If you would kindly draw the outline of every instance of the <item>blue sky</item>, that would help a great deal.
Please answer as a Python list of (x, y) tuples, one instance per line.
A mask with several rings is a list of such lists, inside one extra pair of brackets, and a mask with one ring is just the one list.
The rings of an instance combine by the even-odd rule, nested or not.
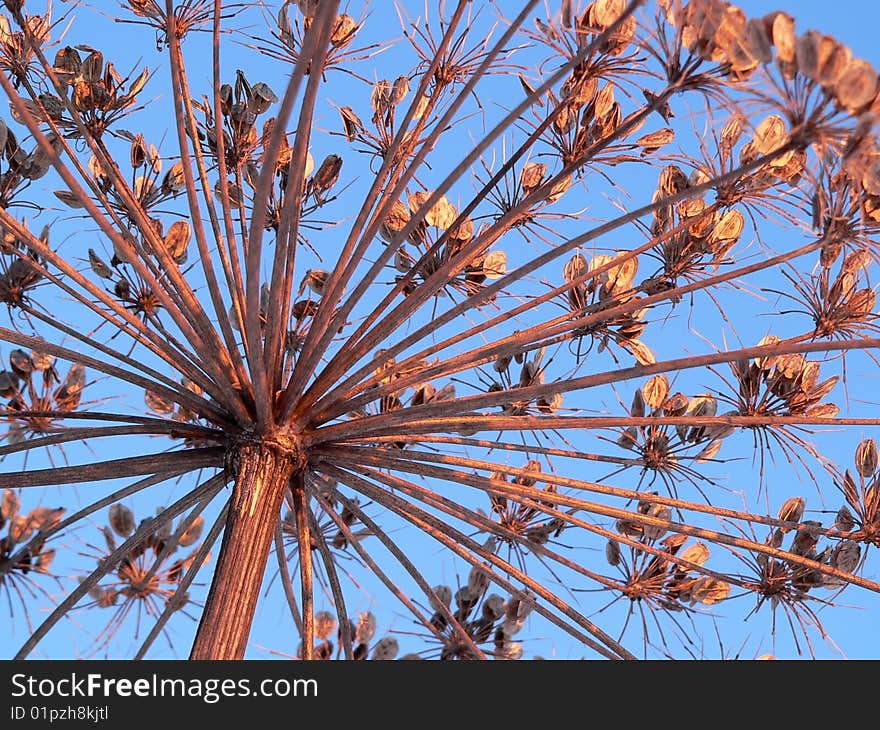
[[(750, 0), (739, 4), (750, 17), (781, 8), (796, 16), (799, 30), (815, 28), (832, 35), (851, 46), (854, 53), (880, 67), (880, 51), (876, 42), (877, 5), (866, 0), (840, 0), (836, 3)], [(880, 638), (874, 628), (880, 604), (876, 596), (846, 592), (841, 600), (858, 604), (854, 611), (823, 611), (823, 622), (836, 643), (816, 639), (816, 654), (827, 657), (880, 658)], [(79, 8), (70, 37), (81, 43), (91, 39), (125, 72), (137, 60), (153, 68), (162, 66), (149, 29), (109, 23), (88, 8)], [(337, 74), (331, 78), (330, 91), (324, 91), (312, 145), (316, 160), (340, 147), (340, 139), (323, 132), (340, 128), (333, 106), (358, 103), (361, 109), (367, 101), (365, 87)], [(275, 599), (260, 607), (248, 656), (260, 658), (290, 654), (297, 650), (284, 605), (278, 600), (277, 581), (273, 582)], [(776, 647), (759, 638), (767, 634), (769, 626), (766, 613), (736, 627), (742, 612), (733, 611), (737, 618), (731, 622), (721, 608), (718, 619), (732, 637), (724, 643), (723, 655), (749, 657), (769, 652), (793, 656), (792, 647), (783, 637)], [(372, 609), (380, 614), (379, 633), (397, 631), (403, 651), (417, 648), (417, 642), (409, 637), (411, 619), (398, 609), (382, 609), (390, 603), (374, 580), (366, 579), (352, 594), (349, 613)], [(87, 655), (92, 650), (90, 633), (101, 618), (82, 614), (58, 627), (40, 647), (39, 656)], [(243, 66), (251, 81), (266, 80), (279, 95), (283, 87), (280, 69), (241, 46), (241, 36), (231, 40), (224, 67), (230, 70)], [(567, 638), (538, 623), (527, 639), (526, 654), (578, 659), (585, 654)], [(467, 574), (461, 565), (422, 543), (417, 552), (429, 582), (453, 584)], [(388, 25), (399, 27), (391, 3), (378, 0), (371, 4), (363, 37), (387, 34)], [(189, 80), (199, 94), (207, 89), (208, 69), (204, 43), (196, 39), (188, 50), (195, 71)], [(488, 78), (480, 97), (489, 111), (509, 103), (507, 79)], [(410, 69), (396, 67), (396, 56), (387, 53), (363, 64), (360, 70), (365, 76), (379, 78)], [(167, 133), (162, 152), (173, 149), (170, 119), (146, 112), (138, 120), (153, 131), (157, 142)], [(732, 464), (724, 476), (734, 495), (756, 487), (741, 482), (752, 478), (755, 471)], [(86, 524), (67, 547), (70, 552), (91, 552), (87, 545), (100, 542), (97, 524)], [(703, 622), (705, 645), (694, 650), (712, 658), (722, 652), (715, 641), (711, 621)], [(21, 626), (0, 638), (0, 656), (12, 655), (23, 637)], [(852, 433), (840, 442), (839, 460), (849, 465), (853, 446), (861, 436)], [(162, 69), (148, 87), (150, 93), (167, 99), (166, 77)], [(871, 411), (873, 394), (853, 391), (854, 408)], [(871, 383), (873, 362), (856, 359), (860, 383)], [(140, 393), (113, 402), (116, 407), (129, 411), (140, 409)], [(187, 486), (181, 483), (154, 497), (165, 504), (181, 495)], [(368, 176), (363, 170), (351, 171), (350, 201)], [(185, 655), (190, 628), (185, 622), (179, 626), (178, 655)], [(157, 503), (143, 500), (133, 504), (139, 518)], [(454, 159), (438, 159), (431, 175), (436, 178)], [(400, 4), (416, 15), (423, 9), (423, 3), (406, 0)], [(671, 356), (679, 342), (662, 342), (656, 345)], [(108, 651), (125, 651), (130, 641), (121, 637)], [(633, 384), (624, 384), (619, 395), (626, 401), (632, 395)], [(499, 2), (504, 11), (519, 6), (517, 2)], [(810, 508), (827, 508), (809, 495)], [(776, 478), (790, 478), (784, 468), (773, 473)], [(167, 646), (157, 646), (157, 656), (168, 656)], [(773, 302), (765, 299), (757, 306), (772, 310)], [(73, 450), (70, 456), (87, 458), (86, 452)], [(469, 184), (459, 189), (458, 195), (466, 195)], [(472, 126), (471, 134), (479, 134), (479, 126)], [(44, 495), (49, 502), (58, 492)], [(607, 612), (594, 617), (598, 623)], [(771, 500), (770, 511), (779, 506)], [(68, 7), (60, 3), (56, 12)]]

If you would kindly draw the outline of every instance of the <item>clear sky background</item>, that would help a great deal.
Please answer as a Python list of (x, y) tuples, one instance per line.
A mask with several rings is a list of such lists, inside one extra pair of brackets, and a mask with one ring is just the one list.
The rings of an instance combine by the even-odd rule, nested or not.
[[(738, 5), (752, 18), (780, 8), (796, 17), (799, 31), (814, 27), (848, 44), (854, 53), (880, 67), (880, 51), (876, 38), (880, 8), (870, 0), (841, 0), (831, 3), (814, 0), (765, 2), (761, 0), (745, 0)], [(168, 94), (167, 75), (148, 28), (113, 24), (89, 7), (74, 9), (75, 21), (69, 37), (99, 47), (108, 58), (118, 58), (117, 65), (124, 72), (137, 60), (160, 71), (147, 88), (151, 96), (162, 97), (155, 107), (160, 110)], [(855, 604), (852, 610), (822, 611), (822, 621), (833, 640), (814, 639), (817, 657), (880, 658), (880, 633), (875, 629), (880, 611), (880, 597), (848, 591), (840, 600)], [(769, 652), (784, 656), (796, 656), (782, 626), (778, 645), (764, 639), (771, 628), (767, 611), (738, 626), (743, 611), (731, 611), (737, 621), (725, 621), (723, 605), (717, 612), (727, 636), (723, 648), (718, 645), (711, 622), (703, 623), (705, 643), (690, 650), (710, 658), (741, 656), (748, 658)], [(108, 617), (92, 610), (60, 625), (41, 645), (37, 655), (47, 657), (124, 655), (134, 644), (131, 620), (113, 643), (95, 652), (94, 634)], [(296, 651), (296, 640), (275, 579), (273, 583), (272, 599), (259, 608), (248, 656), (256, 658), (291, 655)], [(368, 88), (336, 73), (323, 93), (312, 150), (317, 160), (341, 147), (340, 138), (319, 132), (340, 129), (332, 105), (367, 104)], [(379, 635), (391, 631), (400, 638), (402, 652), (419, 649), (419, 640), (408, 635), (413, 631), (412, 620), (385, 597), (374, 581), (366, 579), (354, 595), (348, 611), (375, 610), (379, 616)], [(272, 65), (241, 45), (241, 36), (228, 42), (224, 65), (231, 71), (243, 66), (251, 81), (266, 81), (280, 95), (284, 85), (279, 65)], [(527, 656), (578, 658), (587, 655), (567, 637), (539, 623), (523, 632)], [(430, 582), (454, 584), (465, 569), (429, 546), (419, 545), (411, 556), (421, 564)], [(83, 525), (59, 557), (59, 566), (70, 586), (74, 571), (76, 553), (91, 554), (101, 540), (97, 522)], [(392, 2), (377, 0), (371, 4), (362, 38), (394, 36), (387, 28), (400, 26)], [(208, 91), (209, 68), (206, 47), (197, 40), (187, 48), (193, 71), (189, 79), (197, 95)], [(192, 625), (183, 620), (172, 627), (173, 649), (160, 642), (154, 656), (186, 656)], [(147, 111), (138, 120), (154, 132), (156, 143), (166, 134), (162, 153), (173, 153), (171, 119)], [(504, 80), (492, 77), (482, 86), (481, 101), (488, 107), (510, 104)], [(412, 67), (395, 66), (393, 53), (375, 58), (375, 72), (369, 72), (372, 61), (362, 65), (359, 72), (372, 78), (391, 77)], [(726, 477), (734, 489), (749, 490), (753, 472), (748, 465), (732, 465)], [(0, 634), (0, 656), (11, 656), (25, 638), (22, 626)], [(849, 393), (858, 412), (870, 414), (877, 407), (875, 394), (857, 389)], [(622, 623), (619, 606), (592, 618), (614, 633)], [(862, 435), (851, 431), (840, 443), (839, 462), (851, 465), (852, 449)], [(871, 361), (855, 360), (854, 367), (861, 369), (855, 382), (877, 384)], [(127, 412), (140, 410), (139, 393), (112, 402)], [(186, 483), (171, 487), (155, 498), (166, 504), (184, 493)], [(139, 518), (157, 503), (146, 498), (133, 504)], [(674, 342), (659, 345), (658, 354), (681, 355)], [(421, 13), (423, 3), (404, 0), (400, 3), (413, 15)], [(506, 13), (519, 9), (520, 3), (501, 0), (496, 5)], [(89, 455), (74, 448), (69, 452), (73, 464)], [(353, 180), (349, 200), (357, 200), (357, 189), (364, 181)], [(650, 195), (648, 188), (633, 197), (638, 205)], [(46, 491), (42, 499), (52, 502), (60, 493)], [(75, 221), (62, 220), (72, 234), (77, 231)], [(358, 16), (360, 4), (351, 2), (348, 11)], [(761, 306), (772, 311), (773, 302), (764, 300)], [(59, 2), (56, 14), (71, 7)], [(879, 580), (876, 568), (865, 577)], [(631, 386), (620, 392), (631, 398)], [(90, 487), (80, 486), (79, 495), (84, 495)], [(780, 478), (792, 478), (782, 468)], [(110, 4), (95, 6), (109, 11)], [(835, 512), (839, 504), (826, 505)], [(771, 501), (771, 511), (779, 505)]]

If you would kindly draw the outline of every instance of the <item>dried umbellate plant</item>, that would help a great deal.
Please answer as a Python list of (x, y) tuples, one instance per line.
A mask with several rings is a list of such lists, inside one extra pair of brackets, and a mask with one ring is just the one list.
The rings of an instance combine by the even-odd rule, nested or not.
[[(0, 123), (0, 280), (4, 457), (0, 585), (26, 617), (40, 616), (16, 655), (26, 658), (67, 617), (101, 616), (94, 643), (109, 652), (112, 635), (136, 636), (135, 657), (147, 656), (158, 637), (195, 659), (245, 657), (260, 599), (283, 599), (287, 656), (314, 658), (514, 658), (535, 653), (520, 635), (566, 637), (574, 648), (542, 654), (618, 658), (705, 655), (706, 637), (748, 629), (774, 639), (772, 654), (815, 653), (825, 617), (880, 590), (870, 567), (880, 536), (877, 418), (860, 409), (878, 344), (875, 284), (880, 226), (880, 82), (877, 71), (838, 39), (804, 27), (783, 11), (752, 17), (723, 0), (400, 1), (386, 4), (307, 0), (253, 6), (214, 0), (126, 0), (112, 9), (5, 0), (0, 20), (0, 83), (9, 105)], [(40, 582), (62, 537), (61, 592)], [(126, 46), (110, 46), (93, 30), (109, 15)], [(69, 509), (20, 511), (33, 494)], [(378, 641), (365, 599), (390, 632)]]

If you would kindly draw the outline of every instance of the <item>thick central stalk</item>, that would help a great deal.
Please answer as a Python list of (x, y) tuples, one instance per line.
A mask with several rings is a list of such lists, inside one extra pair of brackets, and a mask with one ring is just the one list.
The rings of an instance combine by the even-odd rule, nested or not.
[(194, 659), (242, 659), (245, 651), (284, 494), (297, 467), (302, 468), (302, 462), (288, 451), (274, 443), (245, 443), (239, 448), (232, 467), (235, 472), (235, 482), (217, 565), (190, 657)]

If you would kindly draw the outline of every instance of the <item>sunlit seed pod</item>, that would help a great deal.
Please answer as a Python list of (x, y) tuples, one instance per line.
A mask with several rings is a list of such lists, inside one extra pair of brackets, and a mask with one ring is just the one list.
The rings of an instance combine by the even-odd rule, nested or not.
[(804, 367), (805, 359), (803, 355), (799, 353), (788, 353), (778, 356), (775, 367), (777, 372), (792, 380), (798, 376)]
[(540, 186), (546, 174), (547, 167), (544, 163), (530, 162), (525, 165), (521, 170), (519, 182), (525, 193), (528, 193)]
[(709, 554), (709, 548), (701, 541), (689, 546), (682, 551), (679, 556), (683, 561), (687, 561), (696, 565), (701, 566), (708, 560)]
[(342, 166), (342, 158), (334, 154), (330, 154), (324, 159), (311, 179), (315, 190), (321, 193), (330, 189), (337, 182)]
[(88, 251), (88, 258), (90, 267), (93, 272), (102, 279), (112, 279), (113, 273), (109, 266), (96, 254), (94, 250), (90, 248)]
[(840, 411), (839, 407), (832, 403), (826, 403), (824, 404), (819, 404), (809, 407), (804, 414), (813, 418), (833, 418), (837, 416)]
[(148, 390), (145, 390), (145, 403), (152, 412), (162, 415), (168, 415), (174, 412), (175, 406), (172, 400)]
[(651, 377), (642, 388), (642, 396), (645, 402), (650, 408), (655, 409), (661, 408), (668, 396), (670, 388), (669, 381), (665, 375), (660, 374)]
[[(518, 73), (517, 75), (521, 85), (528, 99), (534, 97), (535, 91), (535, 87), (524, 77), (522, 73)], [(544, 104), (543, 99), (536, 97), (536, 104), (541, 108)]]
[(181, 535), (178, 542), (180, 547), (189, 547), (195, 544), (200, 538), (202, 534), (204, 526), (204, 518), (201, 516), (197, 516), (192, 522), (186, 530)]
[(116, 503), (109, 508), (109, 523), (114, 532), (121, 537), (128, 537), (135, 531), (135, 519), (132, 510), (120, 503)]
[(572, 184), (572, 179), (571, 175), (566, 175), (555, 183), (545, 198), (545, 202), (552, 203), (557, 202), (570, 188)]
[(385, 78), (376, 82), (373, 87), (371, 94), (371, 106), (374, 113), (378, 115), (382, 113), (387, 109), (391, 91), (391, 82)]
[(0, 517), (4, 521), (9, 521), (14, 519), (18, 513), (20, 506), (20, 500), (17, 493), (13, 489), (5, 488), (0, 499)]
[(712, 244), (734, 242), (738, 240), (744, 228), (745, 223), (745, 219), (742, 213), (735, 209), (729, 209), (718, 219), (708, 237), (708, 241)]
[(818, 81), (826, 89), (833, 90), (852, 58), (852, 52), (847, 46), (837, 41), (829, 36), (825, 36), (826, 43), (830, 42), (831, 45), (829, 53), (823, 55), (820, 59), (820, 63)]
[(843, 272), (852, 273), (854, 274), (868, 268), (872, 261), (871, 253), (867, 250), (863, 249), (858, 251), (854, 251), (848, 254), (845, 258), (841, 268)]
[(854, 517), (848, 507), (845, 505), (840, 508), (835, 519), (834, 527), (841, 532), (848, 532), (854, 529), (857, 524)]
[(78, 363), (74, 363), (70, 368), (64, 380), (53, 394), (53, 399), (57, 408), (63, 411), (70, 411), (78, 407), (81, 397), (82, 391), (86, 384), (84, 367)]
[[(758, 368), (763, 371), (769, 371), (774, 367), (780, 356), (776, 355), (770, 356), (756, 357), (754, 361)], [(777, 344), (781, 341), (779, 337), (774, 335), (767, 335), (760, 340), (757, 344), (758, 347)]]
[(751, 144), (752, 149), (756, 157), (767, 155), (771, 153), (787, 143), (788, 137), (784, 120), (778, 115), (773, 114), (767, 117), (759, 124), (755, 131)]
[(584, 275), (588, 270), (588, 264), (584, 256), (578, 253), (573, 256), (565, 265), (563, 271), (563, 275), (566, 281), (570, 282)]
[(496, 649), (495, 658), (499, 660), (512, 661), (516, 661), (522, 658), (524, 651), (522, 644), (517, 642), (505, 641), (499, 649)]
[(772, 41), (770, 30), (762, 19), (753, 18), (746, 21), (744, 44), (750, 55), (762, 64), (770, 63), (773, 59), (773, 52)]
[(691, 592), (690, 603), (700, 603), (704, 605), (714, 605), (728, 598), (731, 590), (731, 585), (725, 581), (715, 578), (707, 576), (702, 576), (695, 581)]
[(357, 22), (349, 15), (344, 13), (336, 16), (333, 29), (330, 40), (331, 44), (334, 48), (343, 48), (350, 44), (354, 38), (358, 29)]
[[(799, 522), (803, 514), (805, 506), (805, 498), (797, 496), (789, 498), (784, 502), (779, 511), (777, 517), (780, 521), (789, 522)], [(780, 527), (784, 532), (788, 532), (788, 528)]]
[(713, 440), (702, 449), (694, 458), (696, 463), (706, 463), (714, 459), (720, 450), (722, 444), (722, 440)]
[(855, 465), (858, 472), (862, 477), (869, 478), (875, 475), (878, 469), (878, 448), (874, 438), (868, 438), (860, 442), (855, 451)]
[(591, 9), (589, 17), (595, 27), (601, 30), (605, 29), (612, 25), (620, 16), (626, 8), (626, 4), (625, 0), (596, 0), (590, 5)]
[(337, 619), (331, 612), (323, 610), (315, 613), (314, 618), (315, 636), (322, 641), (329, 639), (334, 633), (337, 627)]
[(386, 241), (391, 242), (396, 234), (400, 233), (410, 220), (410, 213), (405, 204), (398, 200), (394, 200), (390, 210), (386, 216), (379, 231), (381, 237)]
[(861, 59), (851, 58), (847, 64), (837, 81), (833, 91), (839, 104), (852, 114), (856, 113), (871, 104), (877, 96), (878, 90), (878, 74), (871, 64)]
[(425, 223), (430, 226), (445, 230), (451, 227), (458, 215), (457, 209), (447, 200), (446, 196), (442, 196), (427, 212), (424, 218)]
[(138, 134), (131, 143), (130, 148), (130, 162), (132, 167), (136, 169), (145, 164), (147, 156), (147, 146), (143, 134)]
[(36, 557), (34, 568), (37, 572), (44, 574), (48, 574), (51, 569), (51, 566), (54, 560), (56, 553), (55, 549), (48, 549), (40, 552)]
[(492, 280), (498, 279), (505, 275), (507, 270), (507, 256), (505, 252), (500, 250), (495, 250), (488, 253), (482, 264), (482, 271), (486, 278)]
[(555, 393), (548, 397), (541, 397), (536, 401), (536, 405), (539, 411), (547, 415), (550, 415), (558, 411), (562, 406), (564, 395), (561, 393)]
[(653, 352), (648, 345), (638, 339), (630, 339), (620, 343), (625, 347), (630, 350), (638, 363), (642, 365), (651, 365), (656, 363), (656, 358)]
[(369, 644), (375, 634), (377, 623), (375, 615), (372, 612), (366, 611), (359, 614), (355, 623), (355, 634), (354, 641), (358, 644)]
[(177, 220), (171, 224), (167, 233), (164, 238), (165, 248), (176, 264), (183, 265), (187, 259), (187, 248), (192, 234), (192, 230), (188, 221), (184, 220)]
[(451, 604), (453, 593), (452, 589), (446, 585), (437, 585), (432, 589), (437, 596), (428, 596), (428, 602), (431, 608), (435, 611), (442, 611), (443, 606), (444, 607), (448, 608)]
[(161, 185), (161, 190), (164, 195), (176, 194), (182, 191), (185, 185), (185, 177), (183, 164), (178, 161), (167, 171), (162, 180)]
[(326, 271), (317, 269), (309, 269), (306, 273), (303, 282), (303, 286), (307, 286), (310, 290), (319, 296), (323, 296), (329, 274)]
[(653, 132), (643, 135), (636, 140), (635, 144), (643, 148), (643, 155), (657, 150), (661, 147), (670, 143), (674, 140), (674, 131), (670, 128), (664, 128)]
[(392, 660), (396, 658), (399, 650), (399, 646), (397, 640), (393, 637), (384, 637), (377, 642), (373, 649), (371, 656), (371, 660)]
[(814, 30), (809, 30), (797, 37), (795, 44), (795, 55), (798, 71), (806, 76), (811, 80), (818, 81), (820, 61), (820, 52), (822, 52), (823, 38), (822, 34)]

